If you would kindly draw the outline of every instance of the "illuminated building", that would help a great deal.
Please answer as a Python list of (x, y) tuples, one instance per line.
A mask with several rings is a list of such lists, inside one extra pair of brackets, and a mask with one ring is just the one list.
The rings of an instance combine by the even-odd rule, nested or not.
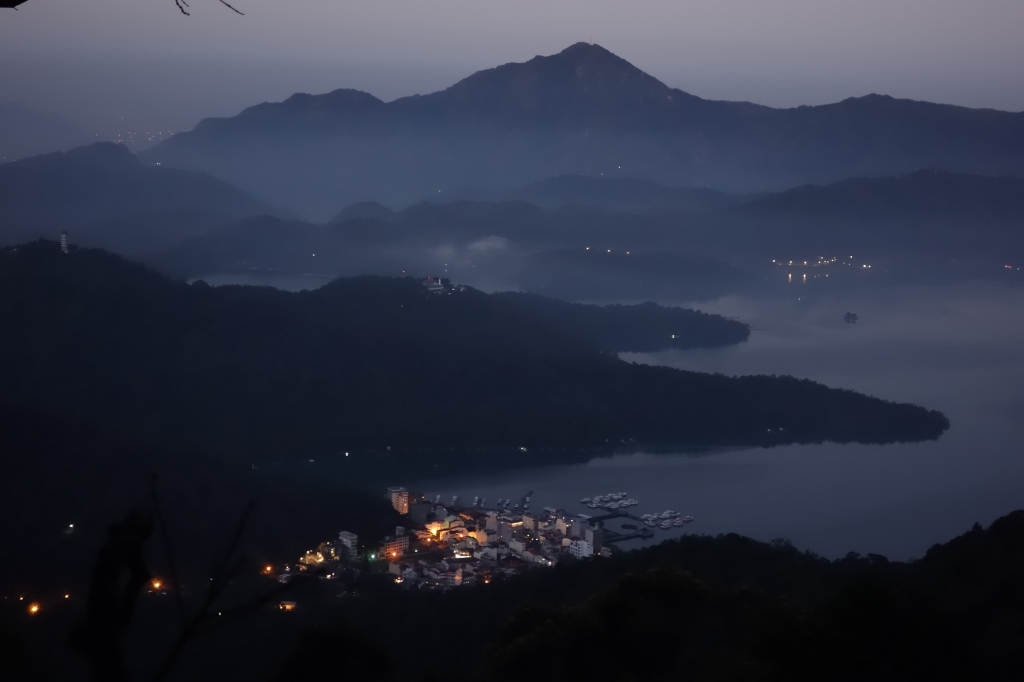
[(385, 537), (380, 553), (382, 557), (393, 559), (402, 556), (408, 552), (409, 547), (410, 537), (405, 534), (405, 529), (397, 526), (395, 535)]
[(388, 495), (394, 509), (405, 516), (409, 513), (409, 491), (403, 487), (390, 487), (388, 490)]
[(570, 542), (569, 549), (570, 554), (578, 559), (580, 559), (593, 556), (593, 545), (589, 542), (574, 537)]
[(296, 602), (290, 601), (281, 601), (278, 606), (279, 610), (289, 612), (294, 611), (296, 607)]
[(356, 534), (346, 531), (339, 532), (339, 540), (343, 548), (343, 554), (350, 560), (356, 559), (358, 555), (358, 537)]
[(65, 254), (67, 254), (69, 250), (68, 243), (68, 236), (66, 231), (62, 231), (60, 238), (61, 251)]
[(429, 291), (436, 294), (443, 294), (446, 290), (450, 288), (450, 280), (444, 278), (428, 276), (421, 280), (421, 284)]

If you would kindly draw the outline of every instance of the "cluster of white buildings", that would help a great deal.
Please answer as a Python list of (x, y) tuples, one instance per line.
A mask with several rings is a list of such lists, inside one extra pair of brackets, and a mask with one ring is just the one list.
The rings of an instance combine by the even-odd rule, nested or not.
[[(480, 582), (488, 582), (496, 575), (508, 575), (539, 566), (551, 566), (569, 556), (580, 559), (611, 552), (604, 545), (604, 531), (600, 523), (592, 523), (589, 516), (570, 514), (558, 509), (545, 508), (539, 512), (512, 512), (500, 509), (464, 508), (447, 508), (438, 501), (430, 502), (418, 494), (403, 498), (401, 489), (388, 489), (396, 510), (406, 509), (416, 530), (410, 535), (400, 529), (381, 549), (380, 557), (388, 560), (390, 572), (396, 581), (411, 587), (443, 589)], [(410, 542), (400, 550), (392, 544), (402, 536)]]
[[(306, 553), (294, 567), (297, 572), (317, 568), (332, 577), (333, 565), (355, 567), (357, 560), (364, 559), (373, 566), (385, 562), (395, 582), (411, 588), (441, 590), (478, 583), (487, 583), (497, 576), (512, 575), (536, 567), (548, 567), (569, 557), (579, 559), (608, 554), (602, 525), (583, 514), (571, 514), (559, 509), (545, 508), (538, 512), (472, 507), (455, 508), (459, 498), (452, 498), (453, 505), (446, 508), (437, 497), (433, 502), (404, 488), (392, 487), (387, 490), (387, 498), (395, 510), (409, 518), (409, 529), (401, 525), (379, 543), (360, 550), (357, 534), (346, 531), (339, 533), (337, 540), (323, 543)], [(293, 567), (287, 567), (280, 579), (286, 582), (292, 575)]]

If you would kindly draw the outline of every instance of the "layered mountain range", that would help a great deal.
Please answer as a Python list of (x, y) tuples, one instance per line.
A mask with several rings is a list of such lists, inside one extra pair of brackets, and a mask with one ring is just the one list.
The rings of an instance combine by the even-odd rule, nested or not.
[(350, 89), (257, 105), (232, 118), (210, 119), (139, 156), (108, 143), (0, 164), (0, 241), (10, 244), (69, 231), (73, 242), (133, 255), (181, 277), (257, 271), (327, 276), (370, 274), (446, 274), (488, 290), (510, 288), (586, 300), (642, 300), (657, 296), (709, 297), (764, 278), (763, 267), (777, 257), (798, 262), (843, 254), (899, 272), (950, 273), (951, 263), (971, 276), (998, 273), (1024, 259), (1020, 226), (1024, 218), (1024, 115), (868, 96), (831, 105), (780, 110), (746, 103), (707, 101), (668, 87), (599, 46), (579, 43), (555, 55), (479, 72), (441, 92), (386, 102)]
[(73, 232), (76, 243), (114, 248), (124, 253), (146, 252), (164, 247), (228, 222), (255, 215), (286, 215), (225, 182), (204, 174), (143, 163), (123, 146), (112, 143), (99, 143), (67, 151), (42, 155), (0, 165), (0, 241), (8, 244), (43, 236), (54, 238), (63, 230)]
[(339, 90), (323, 95), (295, 94), (284, 102), (256, 105), (231, 118), (204, 119), (194, 130), (174, 137), (142, 155), (151, 162), (211, 173), (275, 204), (323, 221), (345, 204), (370, 199), (394, 206), (473, 185), (506, 190), (562, 174), (646, 178), (673, 185), (692, 185), (736, 192), (778, 190), (807, 183), (827, 183), (850, 177), (900, 174), (937, 166), (956, 172), (1015, 175), (1024, 174), (1024, 114), (966, 108), (871, 95), (827, 105), (777, 109), (748, 103), (706, 100), (671, 88), (596, 44), (578, 43), (559, 53), (478, 72), (443, 91), (385, 102), (358, 90)]

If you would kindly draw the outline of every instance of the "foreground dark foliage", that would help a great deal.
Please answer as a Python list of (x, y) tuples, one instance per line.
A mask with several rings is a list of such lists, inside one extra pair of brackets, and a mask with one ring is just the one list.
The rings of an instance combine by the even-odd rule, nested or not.
[[(402, 675), (414, 679), (517, 680), (527, 673), (536, 680), (911, 680), (1016, 680), (1024, 660), (1019, 644), (1024, 636), (1024, 609), (1019, 578), (1024, 570), (1024, 511), (1018, 511), (930, 550), (923, 559), (904, 565), (877, 555), (851, 555), (833, 562), (797, 550), (783, 540), (767, 544), (734, 535), (711, 537), (689, 536), (640, 551), (540, 570), (516, 579), (445, 594), (378, 593), (333, 613), (336, 624), (309, 632), (280, 673), (279, 680), (303, 680), (311, 654), (356, 641), (351, 628), (388, 644), (390, 659)], [(458, 655), (438, 649), (437, 639), (421, 634), (429, 622), (458, 635)], [(342, 679), (341, 673), (323, 679)]]

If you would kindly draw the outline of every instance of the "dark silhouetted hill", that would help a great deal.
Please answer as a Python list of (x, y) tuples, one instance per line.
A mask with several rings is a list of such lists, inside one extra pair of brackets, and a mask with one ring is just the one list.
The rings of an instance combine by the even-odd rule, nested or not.
[(978, 259), (1000, 266), (1007, 259), (1016, 263), (1024, 254), (1024, 237), (1020, 230), (1024, 215), (1024, 178), (980, 176), (930, 169), (894, 177), (849, 179), (823, 186), (809, 185), (750, 200), (737, 211), (737, 224), (759, 228), (750, 230), (754, 243), (773, 244), (790, 249), (801, 248), (808, 254), (869, 253), (884, 256), (911, 257), (916, 254), (926, 254), (943, 260)]
[[(470, 289), (446, 295), (431, 294), (414, 279), (355, 278), (338, 280), (315, 291), (293, 294), (267, 288), (190, 286), (103, 252), (75, 248), (65, 256), (54, 242), (37, 242), (0, 254), (0, 312), (9, 331), (0, 337), (0, 397), (118, 430), (143, 441), (254, 459), (326, 456), (354, 476), (398, 468), (442, 472), (449, 467), (495, 467), (561, 460), (562, 455), (638, 444), (683, 447), (830, 441), (888, 442), (937, 438), (949, 425), (942, 414), (786, 377), (722, 377), (626, 363), (544, 323), (511, 302)], [(492, 457), (420, 456), (423, 448), (495, 449)]]
[(260, 104), (232, 118), (210, 119), (144, 153), (146, 160), (212, 173), (266, 200), (326, 221), (344, 203), (373, 200), (396, 206), (469, 186), (508, 190), (560, 175), (643, 177), (668, 185), (709, 187), (730, 192), (775, 191), (806, 183), (826, 183), (849, 177), (901, 174), (925, 167), (944, 167), (956, 172), (1002, 175), (1024, 175), (1024, 114), (972, 109), (871, 95), (826, 105), (778, 109), (747, 103), (705, 100), (671, 88), (599, 46), (579, 43), (557, 54), (481, 71), (442, 91), (385, 102), (351, 89), (320, 95), (295, 95), (283, 102)]
[(42, 236), (53, 239), (63, 230), (69, 231), (77, 242), (127, 253), (138, 253), (170, 245), (186, 237), (239, 218), (273, 212), (269, 207), (240, 190), (204, 174), (144, 164), (124, 147), (111, 143), (99, 143), (69, 151), (28, 158), (0, 166), (0, 241), (6, 244)]

